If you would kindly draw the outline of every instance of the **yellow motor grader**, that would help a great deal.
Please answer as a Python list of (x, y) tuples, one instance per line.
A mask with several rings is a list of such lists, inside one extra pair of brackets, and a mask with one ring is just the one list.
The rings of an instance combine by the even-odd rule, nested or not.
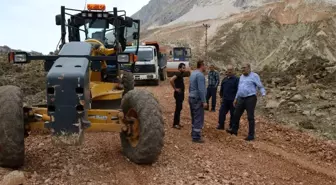
[[(57, 55), (30, 55), (25, 52), (9, 52), (8, 57), (9, 62), (16, 64), (23, 64), (35, 60), (43, 60), (45, 69), (48, 73), (46, 79), (46, 95), (47, 101), (46, 105), (23, 105), (23, 93), (19, 87), (9, 85), (0, 87), (0, 167), (18, 168), (24, 164), (25, 153), (24, 140), (32, 131), (46, 130), (51, 133), (53, 145), (80, 145), (83, 140), (84, 132), (94, 131), (99, 132), (120, 132), (121, 143), (124, 154), (132, 161), (138, 164), (149, 164), (155, 162), (160, 154), (163, 146), (164, 132), (164, 123), (159, 103), (151, 93), (145, 90), (134, 89), (133, 68), (129, 71), (121, 72), (120, 64), (129, 64), (133, 66), (137, 58), (136, 54), (123, 53), (127, 42), (131, 42), (139, 46), (140, 21), (126, 16), (126, 12), (113, 7), (113, 11), (105, 11), (105, 4), (87, 4), (87, 10), (78, 10), (61, 7), (61, 14), (56, 15), (56, 25), (61, 26), (61, 44)], [(65, 37), (68, 30), (68, 42), (65, 42)], [(78, 13), (70, 14), (65, 11), (74, 11)]]

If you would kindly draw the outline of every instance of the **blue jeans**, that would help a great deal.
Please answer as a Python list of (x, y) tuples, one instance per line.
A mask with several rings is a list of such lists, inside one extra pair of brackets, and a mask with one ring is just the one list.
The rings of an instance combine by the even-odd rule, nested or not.
[(229, 128), (232, 128), (232, 123), (233, 123), (235, 107), (233, 105), (233, 101), (235, 100), (226, 100), (224, 98), (219, 111), (218, 127), (220, 128), (224, 128), (224, 126), (226, 118), (227, 113), (230, 111), (230, 119)]
[(203, 127), (204, 123), (204, 110), (202, 101), (198, 98), (189, 97), (189, 102), (191, 115), (192, 123), (192, 138), (193, 140), (197, 140), (201, 139), (201, 131)]

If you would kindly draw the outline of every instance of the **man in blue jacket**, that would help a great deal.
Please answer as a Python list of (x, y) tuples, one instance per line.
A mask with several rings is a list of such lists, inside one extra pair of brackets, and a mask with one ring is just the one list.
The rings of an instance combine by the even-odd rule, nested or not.
[(219, 116), (217, 129), (220, 130), (224, 130), (224, 126), (226, 118), (227, 113), (230, 111), (230, 117), (229, 130), (233, 129), (232, 128), (232, 125), (234, 114), (235, 109), (233, 105), (234, 100), (238, 89), (239, 79), (239, 78), (234, 75), (234, 67), (231, 65), (227, 65), (226, 77), (222, 80), (220, 89), (221, 105), (219, 112)]
[(197, 69), (192, 72), (190, 76), (189, 97), (189, 102), (192, 121), (192, 141), (198, 143), (202, 143), (204, 142), (201, 137), (201, 131), (203, 127), (204, 121), (204, 109), (208, 107), (208, 105), (206, 101), (206, 92), (205, 77), (203, 73), (204, 73), (206, 68), (204, 62), (201, 60), (197, 62)]

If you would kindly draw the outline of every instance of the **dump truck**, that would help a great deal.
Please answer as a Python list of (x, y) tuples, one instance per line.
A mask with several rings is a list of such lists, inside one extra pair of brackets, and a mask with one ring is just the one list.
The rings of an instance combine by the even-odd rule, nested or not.
[[(155, 42), (145, 42), (140, 45), (138, 51), (137, 57), (137, 61), (134, 67), (134, 72), (133, 74), (135, 81), (142, 82), (154, 82), (155, 85), (159, 85), (159, 82), (162, 81), (166, 80), (166, 72), (165, 67), (166, 69), (167, 61), (166, 56), (161, 54), (159, 45), (158, 43), (154, 41)], [(126, 53), (135, 53), (136, 49), (136, 46), (127, 46), (125, 52)]]
[[(61, 14), (55, 16), (56, 25), (61, 26), (61, 42), (58, 55), (37, 55), (33, 56), (25, 52), (8, 52), (8, 61), (14, 65), (21, 65), (38, 60), (44, 61), (44, 67), (47, 72), (45, 93), (47, 104), (29, 105), (23, 104), (23, 92), (19, 87), (10, 85), (0, 87), (0, 167), (17, 168), (24, 165), (25, 153), (25, 139), (33, 131), (46, 131), (50, 133), (52, 144), (66, 146), (80, 145), (83, 141), (85, 132), (119, 132), (121, 144), (124, 155), (131, 161), (137, 164), (149, 164), (155, 162), (160, 154), (163, 146), (164, 130), (164, 123), (160, 106), (157, 99), (149, 91), (135, 89), (133, 76), (134, 66), (137, 60), (140, 28), (140, 21), (126, 16), (126, 12), (115, 7), (110, 11), (105, 11), (105, 4), (87, 4), (87, 10), (78, 10), (61, 7)], [(136, 53), (125, 53), (126, 44), (129, 40), (136, 44)], [(130, 71), (124, 71), (121, 78), (120, 64), (131, 64)], [(72, 14), (65, 11), (75, 11), (78, 13)], [(64, 42), (67, 33), (69, 42)]]
[(186, 70), (184, 74), (185, 77), (189, 77), (191, 72), (191, 69), (189, 64), (191, 59), (191, 49), (188, 47), (173, 47), (171, 51), (170, 52), (170, 59), (168, 59), (167, 66), (167, 76), (170, 77), (180, 72), (178, 70), (178, 66), (180, 63), (184, 63), (186, 66)]

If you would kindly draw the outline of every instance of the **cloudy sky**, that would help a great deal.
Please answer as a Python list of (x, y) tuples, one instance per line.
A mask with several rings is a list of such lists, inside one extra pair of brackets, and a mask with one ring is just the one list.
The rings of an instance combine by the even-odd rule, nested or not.
[[(84, 8), (85, 0), (4, 0), (1, 6), (0, 17), (1, 28), (0, 31), (0, 46), (5, 45), (15, 49), (20, 49), (30, 51), (32, 50), (42, 52), (45, 54), (55, 50), (61, 35), (60, 27), (55, 25), (55, 15), (60, 14), (60, 6), (64, 5), (67, 8), (82, 9)], [(121, 9), (126, 10), (128, 16), (130, 16), (139, 10), (143, 6), (147, 4), (150, 0), (87, 0), (87, 3), (106, 4), (106, 10), (112, 10), (114, 6), (121, 10)]]

